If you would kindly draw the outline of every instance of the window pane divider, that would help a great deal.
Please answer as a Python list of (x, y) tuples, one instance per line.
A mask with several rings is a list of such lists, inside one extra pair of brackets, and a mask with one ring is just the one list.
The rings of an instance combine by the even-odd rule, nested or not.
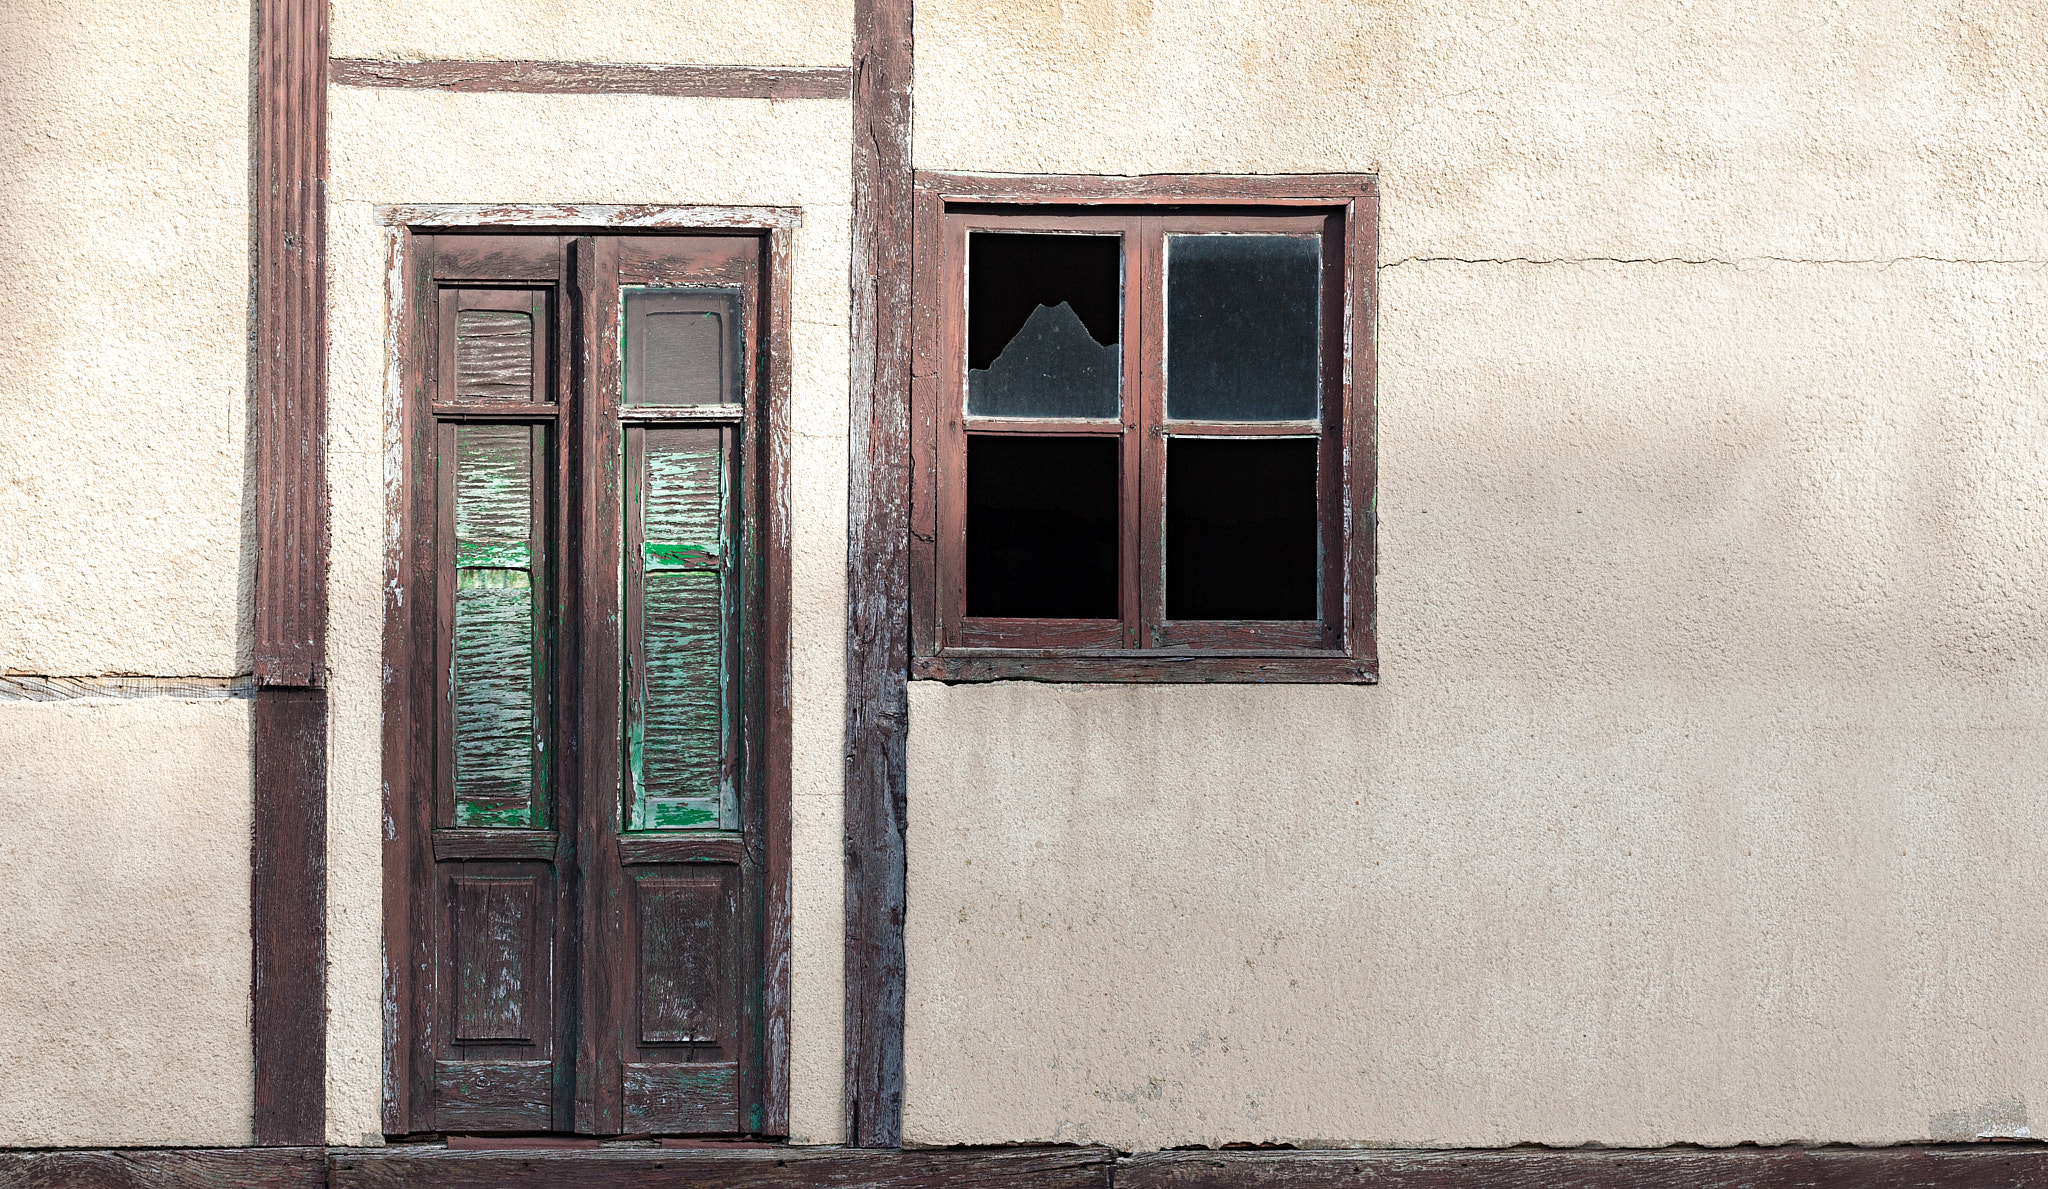
[(1168, 436), (1189, 437), (1266, 436), (1283, 437), (1319, 437), (1322, 433), (1321, 423), (1313, 421), (1264, 422), (1215, 422), (1166, 420), (1159, 427), (1160, 431)]
[(552, 403), (505, 401), (435, 401), (431, 407), (432, 415), (440, 421), (550, 422), (560, 419), (560, 406)]
[(745, 406), (735, 404), (688, 406), (622, 406), (617, 409), (617, 417), (625, 423), (678, 423), (691, 424), (714, 423), (736, 423), (745, 420)]
[(1116, 435), (1125, 432), (1131, 427), (1118, 420), (1077, 420), (1069, 421), (1053, 420), (966, 418), (964, 426), (966, 432), (977, 434), (1008, 433), (1026, 435)]

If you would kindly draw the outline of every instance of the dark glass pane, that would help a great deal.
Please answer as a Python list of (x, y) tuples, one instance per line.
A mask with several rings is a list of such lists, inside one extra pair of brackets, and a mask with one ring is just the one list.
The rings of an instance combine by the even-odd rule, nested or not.
[(1167, 469), (1167, 619), (1308, 620), (1317, 619), (1318, 552), (1316, 474), (1318, 442), (1314, 439), (1278, 438), (1169, 438)]
[(987, 233), (969, 235), (968, 358), (968, 412), (977, 416), (1115, 418), (1120, 410), (1121, 239), (1113, 236)]
[(680, 406), (741, 403), (734, 382), (733, 358), (737, 307), (736, 295), (725, 290), (629, 289), (624, 293), (625, 402), (634, 405)]
[(965, 613), (970, 616), (1118, 619), (1118, 440), (1114, 437), (1024, 437), (969, 435)]
[(1220, 421), (1310, 420), (1318, 417), (1320, 239), (1314, 237), (1275, 235), (1173, 235), (1167, 237), (1167, 407), (1169, 418)]

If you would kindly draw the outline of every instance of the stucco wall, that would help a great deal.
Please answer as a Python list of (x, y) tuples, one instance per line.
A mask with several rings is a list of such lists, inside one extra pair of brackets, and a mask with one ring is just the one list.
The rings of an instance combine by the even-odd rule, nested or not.
[[(0, 6), (0, 255), (9, 265), (0, 310), (0, 675), (231, 677), (248, 669), (247, 403), (250, 21), (247, 3), (170, 0), (139, 23), (128, 5), (23, 0)], [(250, 1139), (249, 932), (250, 715), (247, 701), (150, 699), (0, 703), (0, 953), (0, 1145), (247, 1143)]]
[(330, 98), (330, 477), (333, 494), (331, 665), (334, 718), (330, 797), (330, 1090), (327, 1125), (333, 1142), (380, 1142), (380, 650), (387, 485), (400, 477), (387, 469), (389, 301), (385, 233), (374, 208), (387, 203), (672, 203), (800, 206), (804, 225), (794, 235), (792, 408), (794, 801), (791, 1128), (798, 1141), (831, 1142), (841, 1133), (841, 836), (847, 360), (851, 114), (847, 102), (444, 94), (336, 87)]
[(390, 59), (538, 60), (765, 65), (845, 65), (852, 49), (852, 0), (727, 0), (713, 8), (691, 10), (657, 0), (619, 0), (601, 5), (567, 0), (349, 0), (331, 5), (330, 38), (333, 56)]
[(1708, 7), (1671, 4), (1035, 3), (995, 23), (963, 0), (921, 0), (916, 155), (919, 168), (1106, 173), (1376, 171), (1383, 182), (1378, 616), (1384, 684), (1373, 688), (913, 687), (906, 1140), (1465, 1145), (1954, 1139), (2017, 1131), (2048, 1094), (2036, 984), (2048, 901), (2033, 807), (2048, 790), (2043, 508), (2048, 508), (2048, 212), (2041, 189), (2044, 16), (2028, 4)]
[(143, 23), (118, 4), (22, 0), (0, 8), (0, 258), (9, 262), (9, 282), (0, 288), (0, 477), (0, 670), (53, 674), (230, 675), (247, 669), (247, 586), (251, 571), (244, 529), (248, 301), (249, 17), (246, 3), (171, 0)]
[(250, 714), (247, 700), (183, 701), (151, 698), (0, 703), (0, 861), (10, 893), (0, 897), (0, 1071), (0, 1145), (60, 1146), (248, 1143), (251, 1139), (253, 1076), (248, 1014), (249, 942)]

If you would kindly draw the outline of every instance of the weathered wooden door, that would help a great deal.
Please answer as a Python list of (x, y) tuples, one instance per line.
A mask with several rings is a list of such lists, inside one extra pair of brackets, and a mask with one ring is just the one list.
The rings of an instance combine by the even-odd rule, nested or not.
[(406, 554), (388, 623), (387, 769), (393, 818), (387, 861), (392, 974), (388, 1132), (759, 1133), (775, 1121), (762, 997), (768, 903), (764, 508), (769, 439), (763, 397), (764, 236), (519, 236), (443, 234), (413, 236)]

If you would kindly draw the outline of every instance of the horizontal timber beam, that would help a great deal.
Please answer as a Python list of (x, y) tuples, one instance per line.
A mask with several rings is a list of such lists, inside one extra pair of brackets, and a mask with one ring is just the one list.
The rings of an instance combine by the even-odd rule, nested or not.
[(300, 1148), (138, 1149), (38, 1151), (0, 1151), (0, 1189), (324, 1189), (328, 1176), (327, 1152), (320, 1147)]
[(965, 1189), (996, 1186), (1035, 1189), (1499, 1189), (1511, 1186), (1565, 1186), (1571, 1189), (1967, 1189), (2048, 1184), (2048, 1144), (2015, 1143), (1847, 1148), (1364, 1150), (1168, 1151), (1122, 1157), (1103, 1146), (920, 1150), (780, 1147), (674, 1149), (650, 1146), (591, 1149), (536, 1148), (536, 1140), (506, 1140), (495, 1150), (474, 1139), (460, 1149), (408, 1144), (376, 1149), (275, 1148), (0, 1151), (0, 1189), (226, 1189), (379, 1189), (582, 1186), (598, 1189)]
[(592, 63), (526, 60), (498, 61), (435, 60), (400, 61), (337, 58), (330, 61), (329, 74), (333, 84), (356, 87), (422, 89), (456, 92), (506, 92), (552, 94), (638, 94), (705, 98), (804, 99), (848, 99), (852, 89), (852, 70), (847, 67), (803, 67), (675, 64)]
[(1120, 1160), (1115, 1176), (1116, 1189), (1490, 1189), (1525, 1186), (1568, 1187), (1572, 1189), (1946, 1189), (2048, 1184), (2048, 1145), (1976, 1144), (1874, 1148), (1698, 1148), (1566, 1150), (1524, 1148), (1481, 1150), (1170, 1151), (1142, 1154)]

